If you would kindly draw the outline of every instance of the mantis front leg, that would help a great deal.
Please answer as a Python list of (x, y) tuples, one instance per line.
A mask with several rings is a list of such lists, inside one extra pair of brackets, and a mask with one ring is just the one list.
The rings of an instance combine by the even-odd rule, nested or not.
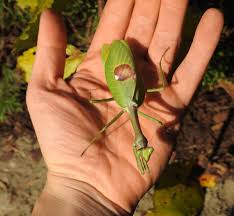
[(130, 118), (135, 134), (135, 139), (133, 145), (133, 151), (136, 159), (137, 165), (142, 175), (146, 172), (149, 173), (150, 173), (150, 171), (147, 162), (148, 162), (153, 151), (153, 149), (152, 147), (148, 147), (148, 142), (141, 130), (137, 113), (137, 107), (131, 106), (127, 108)]
[(156, 88), (148, 89), (147, 88), (147, 93), (150, 93), (159, 92), (163, 91), (166, 86), (168, 85), (167, 80), (164, 74), (162, 67), (162, 60), (166, 53), (169, 49), (168, 47), (164, 52), (162, 56), (161, 57), (159, 64), (159, 79), (162, 84), (160, 84), (162, 85)]

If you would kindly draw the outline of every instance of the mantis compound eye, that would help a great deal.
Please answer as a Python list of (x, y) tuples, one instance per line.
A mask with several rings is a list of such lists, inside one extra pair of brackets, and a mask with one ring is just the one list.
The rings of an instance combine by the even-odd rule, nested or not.
[(132, 79), (134, 80), (136, 79), (136, 75), (134, 70), (127, 64), (124, 64), (117, 66), (114, 71), (114, 75), (116, 80), (120, 81), (124, 81), (128, 79)]

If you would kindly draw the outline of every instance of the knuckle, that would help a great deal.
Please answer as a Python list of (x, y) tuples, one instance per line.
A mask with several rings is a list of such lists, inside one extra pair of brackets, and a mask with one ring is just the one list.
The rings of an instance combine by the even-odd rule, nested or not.
[(159, 45), (162, 44), (165, 46), (166, 44), (168, 46), (172, 45), (174, 46), (178, 44), (180, 40), (180, 35), (176, 34), (174, 34), (170, 31), (162, 30), (161, 31), (157, 31), (155, 35), (155, 37), (158, 39), (156, 40)]
[(149, 17), (141, 15), (140, 15), (136, 17), (133, 24), (129, 27), (131, 27), (131, 30), (129, 34), (130, 34), (131, 32), (132, 36), (141, 35), (145, 33), (143, 32), (148, 32), (149, 34), (149, 30), (152, 35), (153, 31), (153, 27), (152, 29), (153, 23), (153, 22)]

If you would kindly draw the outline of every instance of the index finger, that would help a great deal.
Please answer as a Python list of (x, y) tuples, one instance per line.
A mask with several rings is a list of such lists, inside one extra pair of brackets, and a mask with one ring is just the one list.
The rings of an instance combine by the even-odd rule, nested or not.
[(45, 84), (49, 82), (52, 83), (56, 82), (57, 79), (63, 77), (65, 60), (66, 52), (65, 54), (66, 44), (66, 32), (64, 24), (61, 17), (55, 12), (49, 9), (47, 9), (41, 14), (39, 29), (37, 46), (35, 63), (34, 63), (32, 75), (30, 82), (32, 82), (37, 85), (37, 84), (41, 83)]

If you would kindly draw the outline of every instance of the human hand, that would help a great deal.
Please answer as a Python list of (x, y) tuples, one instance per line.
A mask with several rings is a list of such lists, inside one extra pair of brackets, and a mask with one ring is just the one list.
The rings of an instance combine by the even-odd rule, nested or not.
[[(133, 51), (138, 69), (142, 75), (147, 88), (156, 86), (157, 82), (151, 83), (157, 76), (156, 68), (163, 53), (169, 46), (170, 48), (163, 59), (163, 69), (167, 74), (171, 67), (175, 54), (180, 42), (181, 30), (188, 0), (176, 1), (164, 0), (160, 1), (152, 0), (148, 1), (128, 0), (108, 0), (99, 25), (84, 62), (80, 65), (76, 74), (68, 81), (62, 80), (65, 59), (66, 37), (65, 31), (62, 21), (53, 11), (46, 10), (41, 17), (36, 57), (32, 75), (27, 92), (27, 102), (30, 114), (44, 158), (49, 170), (48, 175), (64, 179), (70, 187), (75, 188), (74, 180), (89, 183), (111, 201), (130, 213), (139, 200), (155, 181), (166, 165), (170, 157), (174, 140), (165, 134), (158, 125), (140, 117), (140, 122), (143, 132), (149, 141), (149, 145), (154, 147), (154, 151), (149, 162), (150, 174), (141, 175), (138, 170), (132, 148), (134, 137), (131, 125), (126, 114), (107, 130), (105, 135), (92, 145), (81, 158), (80, 155), (92, 139), (103, 126), (121, 110), (115, 102), (93, 105), (87, 101), (92, 98), (107, 98), (111, 96), (106, 85), (103, 68), (101, 63), (100, 50), (104, 43), (110, 43), (115, 39), (124, 39), (128, 40)], [(193, 42), (187, 55), (175, 72), (171, 84), (162, 92), (149, 95), (140, 109), (146, 113), (156, 117), (172, 127), (177, 129), (179, 125), (179, 117), (183, 110), (189, 103), (202, 77), (219, 39), (223, 24), (222, 14), (214, 9), (210, 9), (203, 16), (198, 26)]]

